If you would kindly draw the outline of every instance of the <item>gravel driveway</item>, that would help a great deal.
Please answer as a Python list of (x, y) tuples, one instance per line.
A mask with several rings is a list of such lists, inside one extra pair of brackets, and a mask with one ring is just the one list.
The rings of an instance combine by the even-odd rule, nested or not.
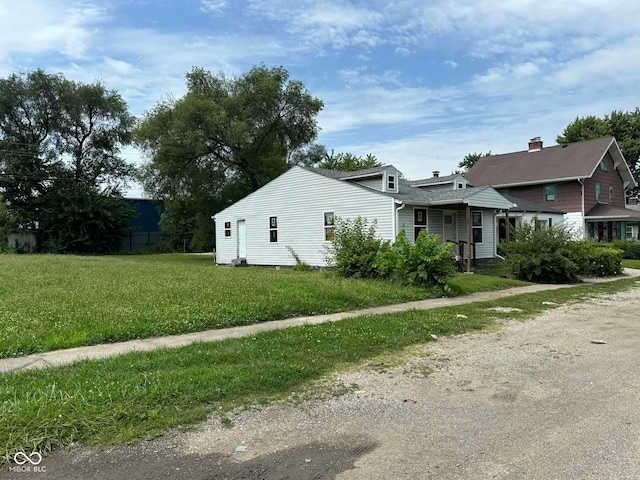
[(202, 424), (196, 432), (172, 432), (157, 440), (132, 447), (95, 448), (83, 447), (56, 452), (42, 461), (47, 473), (1, 472), (0, 478), (125, 479), (187, 478), (192, 479), (345, 479), (640, 479), (640, 290), (635, 289), (604, 299), (584, 299), (584, 303), (556, 308), (526, 322), (504, 322), (503, 327), (488, 333), (474, 333), (439, 340), (415, 351), (401, 366), (370, 365), (335, 376), (335, 388), (347, 392), (297, 404), (244, 411), (232, 416), (232, 427), (223, 427), (217, 419)]

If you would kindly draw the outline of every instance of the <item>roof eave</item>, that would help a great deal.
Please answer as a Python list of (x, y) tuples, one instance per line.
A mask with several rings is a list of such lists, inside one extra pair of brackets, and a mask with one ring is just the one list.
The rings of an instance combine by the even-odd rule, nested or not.
[(514, 183), (500, 184), (495, 184), (490, 187), (497, 188), (504, 188), (520, 186), (525, 186), (545, 184), (556, 183), (571, 181), (576, 181), (585, 179), (590, 177), (588, 176), (576, 176), (572, 177), (567, 177), (555, 178), (543, 179), (532, 181)]

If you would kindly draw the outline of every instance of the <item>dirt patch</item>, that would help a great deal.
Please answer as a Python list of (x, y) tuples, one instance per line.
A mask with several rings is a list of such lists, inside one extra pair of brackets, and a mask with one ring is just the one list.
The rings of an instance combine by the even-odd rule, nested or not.
[[(247, 410), (231, 416), (232, 427), (224, 427), (216, 417), (202, 424), (196, 432), (172, 432), (159, 439), (131, 447), (97, 448), (82, 447), (57, 451), (42, 461), (47, 476), (3, 471), (0, 478), (113, 479), (117, 478), (274, 479), (421, 479), (616, 478), (640, 478), (640, 354), (639, 294), (636, 289), (606, 298), (584, 298), (584, 303), (552, 308), (535, 319), (523, 322), (505, 320), (500, 329), (446, 338), (417, 349), (405, 363), (385, 369), (368, 366), (335, 375), (335, 382), (349, 387), (347, 394), (290, 405)], [(606, 344), (593, 344), (593, 339), (603, 339)], [(246, 451), (235, 451), (241, 445)]]

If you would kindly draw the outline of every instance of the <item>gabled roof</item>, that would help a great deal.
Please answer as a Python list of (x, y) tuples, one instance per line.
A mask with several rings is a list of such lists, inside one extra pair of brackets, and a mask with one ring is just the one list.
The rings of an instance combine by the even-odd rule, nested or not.
[(612, 156), (615, 167), (623, 179), (625, 186), (636, 186), (635, 181), (614, 137), (606, 137), (598, 139), (548, 147), (533, 151), (523, 151), (480, 158), (476, 164), (467, 172), (466, 177), (474, 185), (490, 185), (496, 188), (557, 182), (590, 178), (607, 152)]
[(549, 207), (508, 195), (502, 193), (502, 195), (517, 206), (509, 210), (513, 212), (534, 213), (566, 214), (566, 212), (555, 209)]
[(354, 171), (344, 171), (316, 168), (308, 168), (308, 170), (318, 173), (331, 178), (335, 178), (343, 180), (353, 180), (381, 176), (385, 171), (400, 174), (400, 172), (392, 165), (381, 165), (383, 166), (366, 169)]
[(463, 180), (466, 184), (468, 181), (463, 174), (453, 174), (452, 175), (444, 176), (433, 177), (425, 179), (414, 180), (409, 182), (411, 185), (416, 187), (443, 184), (452, 183), (458, 180)]
[[(466, 204), (471, 206), (501, 209), (509, 209), (514, 205), (490, 187), (475, 187), (463, 189), (441, 191), (431, 191), (413, 186), (411, 181), (400, 178), (398, 184), (398, 192), (383, 192), (355, 182), (348, 182), (353, 185), (373, 192), (393, 198), (398, 201), (408, 204), (429, 206), (444, 205)], [(376, 172), (380, 173), (385, 167), (356, 172), (345, 172), (314, 168), (306, 168), (308, 170), (327, 177), (343, 181), (367, 177)], [(400, 173), (394, 167), (390, 166), (393, 171)], [(361, 176), (360, 172), (368, 172)], [(356, 176), (348, 175), (356, 173)]]
[(610, 220), (617, 219), (630, 219), (634, 221), (640, 220), (640, 212), (632, 209), (606, 204), (598, 204), (586, 213), (585, 217), (587, 220), (602, 219), (606, 219)]

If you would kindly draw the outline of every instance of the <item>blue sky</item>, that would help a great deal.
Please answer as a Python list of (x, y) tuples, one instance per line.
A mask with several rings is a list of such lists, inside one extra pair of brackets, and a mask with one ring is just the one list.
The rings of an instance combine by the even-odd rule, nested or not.
[[(201, 0), (170, 1), (132, 0), (0, 0), (0, 76), (38, 68), (86, 83), (98, 79), (122, 94), (134, 115), (140, 115), (165, 98), (184, 94), (184, 76), (194, 65), (229, 75), (241, 75), (255, 65), (282, 66), (326, 104), (318, 119), (321, 130), (318, 142), (337, 152), (372, 153), (382, 162), (395, 165), (410, 179), (429, 177), (434, 169), (449, 175), (467, 152), (489, 151), (501, 153), (525, 149), (529, 138), (541, 136), (546, 146), (555, 144), (555, 137), (577, 116), (604, 115), (614, 110), (632, 110), (637, 106), (640, 81), (640, 3), (636, 0), (499, 0), (374, 0), (352, 1), (322, 0)], [(125, 150), (126, 158), (138, 162), (140, 156), (132, 149)]]

